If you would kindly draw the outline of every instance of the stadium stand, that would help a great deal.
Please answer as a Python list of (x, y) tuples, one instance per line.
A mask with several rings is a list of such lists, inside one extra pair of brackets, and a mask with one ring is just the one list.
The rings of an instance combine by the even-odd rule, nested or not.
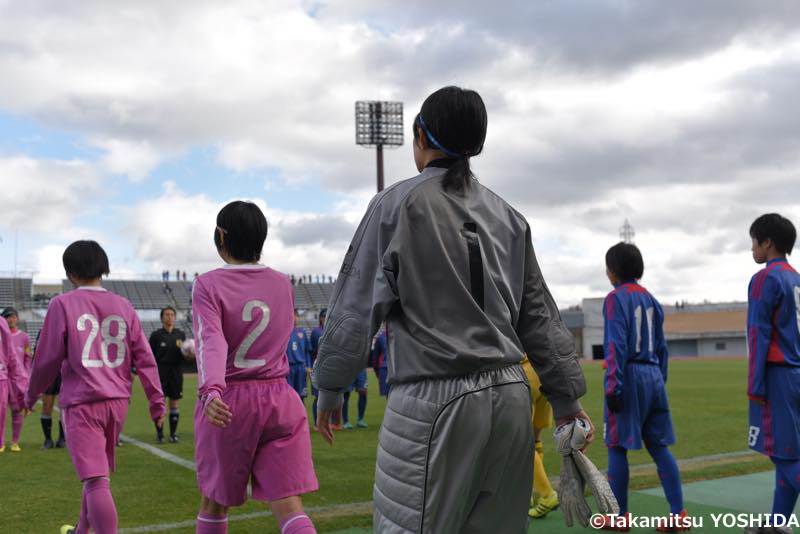
[[(175, 281), (127, 280), (107, 279), (102, 282), (105, 288), (118, 294), (129, 300), (137, 310), (159, 310), (167, 306), (172, 306), (180, 312), (190, 312), (192, 282)], [(300, 325), (309, 330), (317, 325), (317, 316), (320, 309), (327, 307), (330, 296), (333, 290), (333, 284), (324, 283), (295, 284), (295, 307), (302, 312)], [(143, 321), (143, 327), (148, 337), (153, 330), (160, 328), (160, 323)], [(179, 320), (178, 326), (188, 332), (191, 328), (191, 321), (189, 317), (185, 320)], [(62, 280), (62, 291), (66, 292), (72, 289), (72, 284), (67, 280)]]
[(29, 309), (32, 305), (32, 279), (28, 278), (0, 278), (0, 307), (13, 306), (18, 309)]
[(21, 320), (20, 323), (20, 328), (28, 334), (30, 339), (34, 344), (41, 329), (43, 324), (43, 320)]
[[(157, 310), (169, 306), (185, 310), (191, 306), (191, 282), (175, 281), (171, 282), (159, 281), (125, 280), (105, 279), (102, 283), (105, 288), (128, 299), (137, 310)], [(72, 289), (72, 284), (67, 280), (62, 280), (62, 287), (65, 292)]]

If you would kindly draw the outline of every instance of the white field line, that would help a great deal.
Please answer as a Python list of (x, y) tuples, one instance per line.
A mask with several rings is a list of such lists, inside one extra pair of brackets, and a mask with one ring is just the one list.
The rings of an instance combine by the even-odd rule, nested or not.
[(124, 443), (128, 443), (133, 445), (160, 458), (168, 461), (193, 471), (197, 471), (194, 462), (185, 459), (165, 451), (161, 449), (124, 434), (120, 434), (120, 438)]
[[(117, 532), (120, 534), (133, 534), (138, 533), (161, 532), (186, 528), (190, 528), (196, 525), (195, 519), (178, 522), (156, 524), (136, 527), (122, 528)], [(352, 503), (319, 507), (309, 507), (304, 509), (308, 513), (324, 513), (329, 512), (344, 511), (358, 507), (371, 507), (372, 501), (366, 502)], [(235, 522), (267, 517), (272, 516), (272, 512), (267, 510), (265, 511), (248, 513), (233, 515), (229, 515), (228, 522)]]
[[(194, 462), (193, 462), (172, 454), (156, 447), (124, 434), (120, 434), (120, 440), (135, 446), (158, 457), (186, 468), (193, 471), (197, 471)], [(54, 406), (54, 411), (61, 413), (58, 406)]]
[[(164, 523), (135, 527), (123, 528), (119, 530), (119, 534), (129, 534), (155, 532), (163, 532), (185, 528), (190, 528), (196, 525), (196, 520), (192, 519), (173, 523)], [(757, 453), (747, 450), (707, 455), (677, 460), (680, 467), (704, 462), (749, 456)], [(169, 461), (175, 461), (171, 458), (179, 460), (181, 465), (194, 469), (194, 464), (165, 452), (160, 449), (131, 438), (127, 438), (133, 444)], [(371, 501), (366, 502), (342, 504), (322, 507), (310, 507), (305, 510), (310, 513), (318, 513), (333, 512), (355, 507), (368, 507), (372, 505)], [(233, 522), (272, 516), (271, 511), (261, 511), (235, 515), (230, 515), (228, 521)], [(654, 463), (631, 466), (631, 471), (642, 471), (656, 468)], [(165, 459), (165, 455), (171, 457)]]
[[(710, 455), (693, 457), (682, 459), (675, 459), (680, 467), (687, 467), (695, 464), (708, 462), (749, 456), (759, 454), (754, 451), (750, 450), (740, 451), (714, 454)], [(656, 464), (652, 463), (642, 464), (629, 467), (632, 472), (654, 469), (656, 468)]]

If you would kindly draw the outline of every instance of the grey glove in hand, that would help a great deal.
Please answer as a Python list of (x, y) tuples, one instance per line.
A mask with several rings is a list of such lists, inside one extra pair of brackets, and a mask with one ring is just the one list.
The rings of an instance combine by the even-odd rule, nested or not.
[(573, 450), (572, 443), (575, 424), (575, 420), (557, 427), (554, 433), (554, 437), (556, 442), (556, 450), (563, 456), (571, 455)]
[(599, 512), (605, 514), (619, 514), (619, 507), (617, 501), (605, 477), (588, 458), (585, 454), (578, 450), (573, 452), (572, 457), (579, 473), (582, 479), (589, 487), (594, 497), (598, 507)]
[(559, 505), (562, 511), (564, 518), (567, 527), (572, 527), (575, 518), (585, 528), (589, 528), (589, 520), (592, 512), (586, 501), (584, 494), (584, 482), (576, 465), (572, 455), (562, 456), (562, 461), (558, 491)]

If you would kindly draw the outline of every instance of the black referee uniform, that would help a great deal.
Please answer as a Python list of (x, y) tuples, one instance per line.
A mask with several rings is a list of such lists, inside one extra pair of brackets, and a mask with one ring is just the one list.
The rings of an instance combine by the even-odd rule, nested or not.
[[(186, 339), (185, 333), (176, 327), (170, 332), (162, 328), (153, 332), (148, 340), (158, 366), (160, 381), (164, 395), (170, 399), (175, 400), (182, 398), (183, 378), (182, 363), (184, 359), (180, 348)], [(170, 441), (177, 441), (176, 433), (179, 416), (179, 411), (171, 409), (169, 414), (170, 430)], [(163, 430), (158, 428), (158, 440), (163, 441)]]

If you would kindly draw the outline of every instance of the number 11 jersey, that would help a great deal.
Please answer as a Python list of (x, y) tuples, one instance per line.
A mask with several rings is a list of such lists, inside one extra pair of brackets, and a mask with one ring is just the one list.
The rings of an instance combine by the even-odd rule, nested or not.
[(201, 275), (194, 282), (192, 299), (193, 325), (196, 342), (196, 356), (198, 371), (198, 385), (200, 397), (206, 399), (209, 394), (220, 397), (228, 381), (263, 380), (285, 377), (289, 371), (286, 350), (294, 323), (294, 291), (286, 275), (259, 264), (229, 265)]

